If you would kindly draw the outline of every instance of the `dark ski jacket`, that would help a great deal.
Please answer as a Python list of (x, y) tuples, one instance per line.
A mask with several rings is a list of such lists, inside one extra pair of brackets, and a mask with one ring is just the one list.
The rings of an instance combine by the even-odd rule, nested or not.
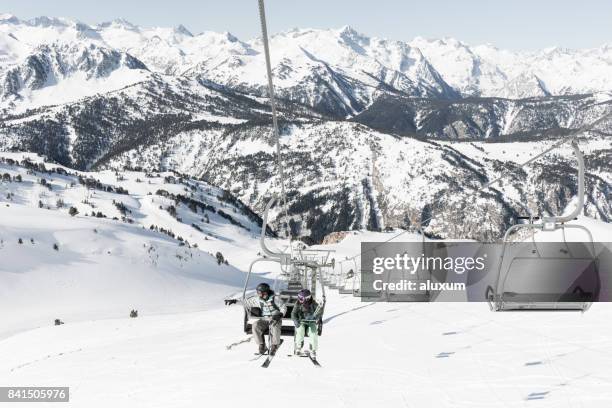
[(323, 309), (319, 307), (319, 305), (314, 299), (309, 302), (304, 304), (296, 303), (292, 311), (291, 317), (295, 324), (298, 325), (304, 320), (312, 320), (317, 321), (322, 317)]

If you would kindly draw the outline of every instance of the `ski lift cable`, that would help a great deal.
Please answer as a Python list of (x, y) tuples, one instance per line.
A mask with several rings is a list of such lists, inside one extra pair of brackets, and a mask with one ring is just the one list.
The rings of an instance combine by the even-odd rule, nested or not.
[[(300, 258), (296, 259), (293, 254), (293, 245), (289, 244), (289, 253), (273, 251), (266, 244), (266, 234), (269, 212), (272, 207), (279, 199), (277, 194), (273, 193), (271, 198), (266, 204), (262, 222), (262, 227), (260, 237), (260, 246), (263, 252), (262, 256), (251, 263), (244, 283), (241, 302), (244, 308), (244, 330), (248, 333), (253, 327), (249, 320), (261, 318), (261, 312), (257, 314), (247, 295), (250, 277), (256, 264), (264, 262), (270, 262), (279, 263), (281, 270), (281, 274), (275, 278), (275, 287), (279, 279), (287, 279), (287, 290), (280, 292), (280, 296), (285, 296), (289, 304), (297, 302), (296, 287), (289, 286), (293, 283), (302, 288), (309, 288), (309, 283), (313, 294), (318, 281), (320, 285), (321, 302), (318, 304), (322, 311), (326, 302), (325, 288), (322, 270), (331, 251), (327, 251), (327, 255), (322, 263), (304, 256), (302, 249), (297, 248)], [(286, 221), (288, 217), (287, 201), (285, 190), (285, 177), (280, 142), (276, 104), (274, 92), (265, 10), (264, 0), (258, 0), (260, 18), (268, 79), (269, 95), (273, 121), (273, 129), (276, 140), (276, 146), (278, 173), (282, 197), (281, 204), (284, 208), (285, 217)], [(294, 324), (288, 316), (281, 316), (281, 336), (283, 327), (287, 327), (289, 331), (294, 332)], [(322, 320), (318, 327), (319, 335), (322, 328)], [(294, 280), (297, 276), (298, 280)]]
[[(570, 134), (532, 158), (521, 164), (519, 164), (519, 169), (529, 165), (548, 153), (571, 141), (576, 142), (576, 135), (589, 131), (589, 130), (601, 120), (598, 119), (586, 125), (574, 130)], [(343, 262), (356, 259), (366, 253), (370, 252), (383, 245), (396, 239), (410, 231), (405, 230), (394, 236), (365, 251), (357, 253), (351, 257), (347, 257)], [(504, 176), (511, 172), (509, 171), (501, 172), (501, 176), (489, 182), (479, 189), (467, 197), (474, 198), (483, 191), (502, 180)], [(420, 222), (420, 226), (433, 219), (433, 215), (431, 215)], [(579, 110), (587, 109), (584, 107)]]
[(281, 201), (285, 216), (285, 220), (288, 220), (288, 215), (286, 194), (285, 187), (285, 176), (280, 141), (280, 135), (278, 123), (278, 117), (275, 96), (269, 43), (264, 0), (258, 0), (259, 6), (259, 11), (265, 58), (268, 82), (268, 89), (270, 105), (272, 114), (273, 130), (276, 143), (277, 164), (280, 188), (281, 190)]
[[(572, 133), (572, 136), (562, 140), (554, 144), (550, 147), (532, 158), (521, 164), (519, 164), (519, 168), (525, 167), (534, 162), (545, 155), (561, 146), (569, 141), (574, 140), (574, 136)], [(503, 171), (499, 177), (489, 182), (483, 187), (476, 192), (479, 192), (488, 188), (502, 180), (506, 175), (513, 171), (507, 170), (508, 171)]]

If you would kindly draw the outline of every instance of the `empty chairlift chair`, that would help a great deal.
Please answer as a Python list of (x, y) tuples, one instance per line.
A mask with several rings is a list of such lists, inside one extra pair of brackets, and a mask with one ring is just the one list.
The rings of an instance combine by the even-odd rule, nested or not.
[[(583, 156), (577, 145), (576, 141), (572, 141), (572, 146), (578, 161), (578, 195), (576, 209), (568, 216), (544, 217), (540, 223), (535, 223), (517, 224), (508, 229), (504, 237), (502, 252), (495, 287), (488, 286), (486, 296), (491, 309), (495, 311), (538, 310), (571, 310), (584, 311), (588, 309), (592, 302), (598, 299), (600, 288), (600, 280), (596, 253), (592, 235), (588, 229), (581, 225), (566, 225), (568, 221), (574, 220), (580, 213), (584, 204), (585, 172)], [(510, 234), (523, 229), (531, 230), (532, 236), (536, 231), (545, 232), (561, 231), (563, 235), (563, 241), (552, 245), (538, 245), (535, 241), (509, 245)], [(568, 243), (565, 238), (565, 229), (575, 229), (583, 231), (588, 239), (585, 243)]]
[[(429, 265), (426, 267), (419, 266), (416, 271), (412, 274), (405, 271), (399, 271), (387, 272), (383, 275), (389, 283), (394, 282), (398, 282), (402, 280), (410, 280), (418, 284), (427, 282), (432, 279), (432, 271)], [(387, 289), (384, 294), (387, 302), (429, 302), (431, 299), (431, 294), (429, 290), (416, 290), (408, 292), (404, 291), (396, 291)], [(426, 243), (426, 237), (421, 227), (419, 225), (418, 230), (421, 237), (421, 245), (416, 245), (416, 243), (408, 243), (406, 249), (406, 253), (415, 258), (428, 254)]]

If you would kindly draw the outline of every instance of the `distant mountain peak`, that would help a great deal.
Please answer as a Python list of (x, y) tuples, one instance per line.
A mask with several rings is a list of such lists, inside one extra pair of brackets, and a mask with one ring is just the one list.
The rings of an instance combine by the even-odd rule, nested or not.
[(194, 36), (184, 25), (180, 24), (175, 28), (175, 32), (185, 35), (189, 37), (194, 37)]
[(15, 16), (9, 13), (2, 13), (4, 14), (0, 14), (0, 24), (5, 23), (17, 24), (20, 23), (20, 20)]
[[(524, 52), (501, 49), (488, 45), (473, 46), (452, 37), (437, 39), (417, 37), (408, 42), (363, 34), (351, 25), (337, 28), (299, 28), (270, 35), (274, 40), (273, 52), (275, 63), (283, 66), (280, 84), (288, 89), (302, 86), (307, 88), (305, 81), (324, 79), (334, 84), (337, 96), (348, 88), (343, 76), (352, 80), (358, 78), (370, 87), (380, 80), (384, 86), (390, 86), (417, 96), (442, 94), (455, 96), (450, 87), (464, 96), (504, 96), (510, 99), (547, 94), (556, 95), (602, 91), (610, 88), (608, 79), (612, 73), (612, 50), (609, 43), (598, 48), (576, 50), (557, 47)], [(262, 86), (261, 63), (256, 57), (261, 51), (261, 38), (243, 42), (230, 33), (207, 31), (194, 36), (183, 24), (175, 27), (141, 27), (121, 18), (91, 26), (73, 19), (42, 16), (31, 20), (20, 20), (11, 14), (0, 14), (0, 33), (3, 37), (0, 52), (2, 64), (19, 64), (39, 43), (94, 43), (104, 48), (130, 53), (154, 72), (172, 75), (201, 70), (223, 85), (258, 89)], [(312, 93), (306, 99), (313, 101), (320, 97)], [(538, 72), (537, 78), (521, 73)], [(356, 105), (370, 103), (366, 100), (352, 103)], [(308, 50), (306, 57), (302, 50)]]
[(349, 25), (344, 25), (337, 31), (341, 34), (349, 35), (362, 36), (358, 31), (351, 26)]
[(233, 43), (235, 42), (239, 42), (240, 40), (235, 36), (231, 33), (226, 31), (224, 34), (228, 41)]
[(140, 28), (138, 26), (125, 19), (121, 18), (119, 18), (111, 21), (99, 23), (97, 27), (100, 28), (107, 28), (109, 27), (122, 28), (127, 30), (136, 31)]
[(34, 18), (27, 21), (28, 24), (32, 26), (45, 27), (66, 27), (77, 24), (78, 22), (65, 18), (52, 17), (44, 16), (40, 16)]

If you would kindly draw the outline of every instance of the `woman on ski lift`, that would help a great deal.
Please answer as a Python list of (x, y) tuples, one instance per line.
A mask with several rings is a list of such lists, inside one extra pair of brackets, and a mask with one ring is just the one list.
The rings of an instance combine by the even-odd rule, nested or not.
[(257, 295), (254, 302), (253, 307), (259, 307), (261, 311), (261, 317), (253, 326), (253, 336), (258, 346), (258, 350), (259, 354), (264, 354), (266, 350), (264, 335), (267, 328), (271, 336), (271, 342), (269, 352), (271, 355), (275, 354), (281, 340), (281, 336), (282, 318), (286, 311), (286, 306), (279, 296), (277, 296), (267, 283), (261, 283), (256, 287)]
[[(306, 355), (309, 353), (311, 358), (316, 358), (318, 342), (318, 322), (322, 315), (322, 309), (319, 305), (313, 298), (309, 289), (303, 289), (297, 294), (298, 301), (294, 307), (291, 316), (296, 328), (295, 343), (295, 355)], [(302, 349), (307, 329), (310, 340), (310, 351), (303, 354)]]

